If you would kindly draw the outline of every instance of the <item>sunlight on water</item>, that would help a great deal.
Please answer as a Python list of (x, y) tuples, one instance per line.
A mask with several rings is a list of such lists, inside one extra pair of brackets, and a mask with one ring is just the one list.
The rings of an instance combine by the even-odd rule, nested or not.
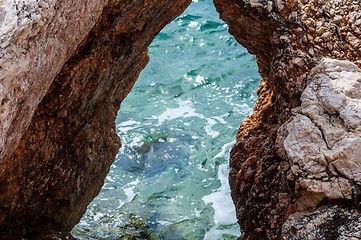
[(73, 233), (78, 239), (131, 239), (198, 240), (237, 239), (240, 233), (236, 220), (227, 179), (228, 173), (228, 156), (241, 120), (251, 113), (256, 97), (255, 93), (259, 80), (255, 59), (228, 34), (226, 24), (220, 20), (211, 0), (198, 0), (193, 2), (186, 12), (171, 23), (156, 37), (149, 49), (151, 60), (127, 98), (122, 104), (116, 123), (118, 133), (123, 145), (117, 156), (101, 192), (88, 208), (87, 212), (78, 225), (74, 228)]

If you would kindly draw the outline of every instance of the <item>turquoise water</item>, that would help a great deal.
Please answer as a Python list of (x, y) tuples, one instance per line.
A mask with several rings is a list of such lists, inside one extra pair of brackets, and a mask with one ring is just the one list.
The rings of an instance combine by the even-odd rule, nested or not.
[(230, 198), (227, 179), (228, 171), (228, 158), (240, 121), (252, 112), (259, 80), (255, 59), (228, 34), (226, 25), (220, 20), (211, 0), (199, 0), (192, 3), (185, 13), (163, 29), (150, 46), (149, 53), (151, 60), (127, 98), (123, 102), (116, 122), (117, 130), (123, 145), (117, 156), (101, 192), (88, 208), (87, 212), (72, 232), (77, 239), (131, 239), (198, 240), (236, 239), (240, 234), (235, 217), (234, 207)]

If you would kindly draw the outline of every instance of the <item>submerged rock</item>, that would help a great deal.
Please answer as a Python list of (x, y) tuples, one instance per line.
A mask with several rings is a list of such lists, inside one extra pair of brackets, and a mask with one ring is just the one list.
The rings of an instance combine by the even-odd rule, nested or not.
[(137, 143), (128, 143), (128, 147), (123, 147), (119, 152), (115, 164), (128, 171), (133, 172), (137, 172), (149, 177), (161, 173), (166, 169), (173, 167), (178, 171), (183, 169), (185, 163), (178, 161), (181, 159), (188, 159), (188, 153), (184, 150), (184, 146), (194, 144), (195, 140), (189, 135), (182, 134), (158, 135), (153, 135), (145, 136), (144, 139)]
[(0, 232), (3, 239), (19, 239), (23, 237), (37, 239), (48, 232), (69, 232), (82, 216), (88, 204), (98, 193), (105, 177), (120, 145), (115, 129), (114, 123), (120, 103), (128, 93), (141, 71), (148, 62), (147, 47), (162, 28), (179, 14), (190, 4), (190, 0), (164, 1), (160, 3), (152, 1), (60, 1), (0, 1), (0, 162)]
[[(230, 184), (239, 222), (244, 233), (243, 239), (314, 239), (310, 232), (304, 231), (304, 235), (293, 236), (282, 230), (282, 225), (298, 214), (315, 211), (325, 205), (338, 203), (338, 209), (352, 209), (349, 213), (353, 217), (360, 209), (360, 140), (360, 98), (361, 34), (360, 30), (361, 14), (361, 5), (359, 1), (332, 0), (307, 1), (299, 0), (292, 1), (236, 0), (213, 0), (221, 16), (229, 25), (231, 34), (252, 53), (256, 55), (260, 73), (262, 78), (253, 115), (243, 120), (237, 135), (237, 141), (231, 153), (231, 161)], [(322, 234), (324, 225), (311, 222), (312, 227)], [(359, 236), (355, 228), (352, 235)], [(325, 218), (318, 218), (326, 224)], [(350, 221), (356, 225), (360, 223)]]

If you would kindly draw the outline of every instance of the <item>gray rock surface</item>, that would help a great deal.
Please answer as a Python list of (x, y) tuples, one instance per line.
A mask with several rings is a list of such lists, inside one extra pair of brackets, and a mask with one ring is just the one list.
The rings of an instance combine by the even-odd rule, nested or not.
[(285, 240), (332, 240), (330, 239), (339, 240), (357, 240), (361, 239), (361, 216), (360, 212), (350, 211), (345, 208), (337, 206), (327, 206), (317, 210), (308, 212), (296, 213), (290, 216), (283, 226), (282, 231), (282, 238)]
[(83, 40), (99, 18), (108, 1), (68, 0), (61, 1), (51, 0), (47, 1), (23, 0), (0, 0), (0, 7), (0, 162), (14, 151), (24, 131), (30, 122), (37, 106), (46, 93), (53, 79), (76, 49), (79, 43)]
[(354, 64), (348, 61), (344, 61), (328, 59), (324, 59), (312, 70), (308, 85), (301, 96), (301, 105), (292, 110), (294, 116), (279, 129), (277, 143), (280, 155), (289, 161), (291, 168), (290, 179), (295, 180), (295, 189), (298, 196), (297, 205), (297, 211), (317, 206), (322, 201), (331, 200), (351, 199), (355, 191), (361, 187), (361, 70)]

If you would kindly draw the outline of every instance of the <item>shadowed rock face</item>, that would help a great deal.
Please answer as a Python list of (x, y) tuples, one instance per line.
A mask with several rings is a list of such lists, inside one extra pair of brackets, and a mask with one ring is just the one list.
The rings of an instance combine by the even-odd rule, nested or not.
[(302, 239), (306, 240), (317, 239), (321, 239), (358, 240), (361, 235), (361, 215), (354, 212), (354, 210), (347, 210), (347, 209), (334, 206), (332, 207), (328, 206), (326, 207), (322, 207), (314, 211), (310, 212), (297, 213), (290, 216), (287, 222), (282, 226), (282, 235), (283, 239)]
[[(361, 6), (360, 1), (326, 0), (311, 1), (295, 0), (278, 1), (252, 0), (213, 0), (221, 16), (229, 25), (231, 34), (252, 53), (256, 55), (262, 80), (258, 92), (259, 99), (254, 109), (254, 114), (243, 121), (237, 135), (237, 141), (231, 153), (231, 161), (230, 184), (239, 222), (244, 233), (243, 239), (314, 239), (307, 229), (300, 235), (287, 233), (297, 218), (298, 226), (305, 224), (308, 214), (325, 223), (318, 225), (312, 222), (314, 228), (325, 234), (336, 222), (326, 219), (333, 214), (329, 207), (324, 209), (321, 217), (315, 216), (321, 213), (317, 208), (330, 204), (338, 204), (340, 209), (347, 207), (353, 210), (344, 215), (352, 214), (353, 224), (360, 224), (358, 215), (361, 185), (359, 179), (361, 170), (359, 145), (361, 140), (359, 131), (361, 106), (360, 107), (361, 51)], [(338, 230), (347, 225), (343, 220), (334, 225)], [(283, 223), (285, 231), (281, 231)]]
[(64, 238), (85, 212), (87, 206), (98, 193), (105, 177), (120, 145), (115, 129), (114, 123), (120, 103), (128, 93), (141, 71), (148, 62), (147, 48), (155, 36), (164, 26), (181, 13), (190, 4), (191, 0), (143, 1), (54, 1), (16, 1), (12, 4), (0, 0), (1, 50), (0, 119), (0, 231), (3, 239), (19, 239), (24, 236), (35, 239), (49, 238), (58, 234), (49, 235), (48, 232), (66, 232), (59, 237)]

